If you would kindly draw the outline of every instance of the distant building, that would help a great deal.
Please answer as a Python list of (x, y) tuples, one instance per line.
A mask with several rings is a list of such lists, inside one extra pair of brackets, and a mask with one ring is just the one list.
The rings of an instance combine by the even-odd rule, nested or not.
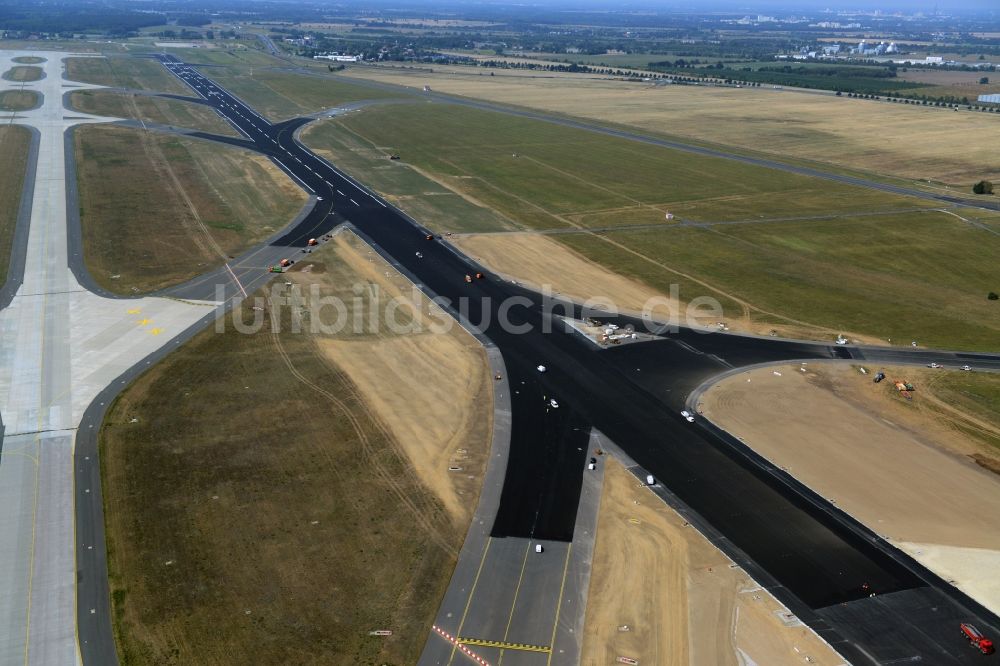
[(342, 55), (333, 54), (329, 55), (318, 55), (314, 56), (314, 59), (319, 60), (328, 60), (338, 62), (357, 62), (361, 60), (361, 56), (355, 55)]
[(1000, 94), (988, 94), (978, 96), (978, 101), (986, 103), (1000, 104)]

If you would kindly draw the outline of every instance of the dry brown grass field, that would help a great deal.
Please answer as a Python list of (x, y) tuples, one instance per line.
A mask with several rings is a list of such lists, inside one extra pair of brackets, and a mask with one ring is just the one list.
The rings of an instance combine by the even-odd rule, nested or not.
[[(247, 323), (260, 313), (264, 326), (258, 333), (240, 333), (230, 324), (224, 334), (208, 329), (138, 379), (113, 405), (102, 429), (101, 446), (113, 606), (120, 659), (123, 664), (415, 664), (451, 573), (478, 495), (490, 440), (491, 380), (480, 345), (457, 326), (449, 334), (335, 333), (292, 332), (290, 307), (254, 312), (248, 299), (241, 313)], [(315, 252), (285, 277), (309, 296), (313, 284), (321, 297), (350, 294), (351, 284), (388, 292), (403, 290), (405, 281), (354, 239), (339, 239)], [(417, 443), (400, 440), (395, 408), (404, 400), (431, 419), (442, 414), (432, 403), (443, 400), (450, 413)], [(351, 345), (351, 352), (375, 362), (374, 378), (361, 376), (371, 369), (340, 365), (324, 347), (329, 343)], [(430, 359), (450, 359), (450, 364), (427, 376)], [(348, 316), (364, 314), (347, 298)], [(448, 506), (456, 495), (462, 499), (457, 515)], [(280, 318), (281, 332), (273, 334), (271, 317)], [(424, 390), (407, 396), (404, 388), (419, 384)], [(392, 636), (371, 636), (369, 632), (386, 629)], [(461, 474), (446, 471), (450, 465), (463, 467)], [(282, 284), (281, 297), (294, 294)]]
[(996, 114), (946, 110), (836, 97), (831, 94), (765, 88), (741, 89), (694, 86), (664, 86), (608, 80), (592, 75), (526, 74), (500, 70), (493, 76), (483, 69), (435, 66), (433, 72), (369, 67), (348, 68), (347, 76), (401, 84), (418, 89), (429, 84), (435, 91), (517, 105), (604, 122), (635, 126), (641, 130), (821, 162), (849, 168), (913, 179), (929, 179), (957, 185), (965, 190), (982, 177), (1000, 181), (1000, 156), (982, 137), (1000, 132), (1000, 117)]
[(101, 57), (67, 58), (65, 62), (67, 79), (105, 86), (173, 93), (182, 95), (191, 94), (191, 90), (172, 75), (157, 61), (150, 59), (115, 56)]
[(43, 71), (40, 67), (32, 66), (25, 66), (16, 66), (7, 71), (3, 74), (3, 78), (11, 81), (20, 82), (32, 82), (41, 79), (43, 75)]
[(7, 90), (0, 93), (0, 111), (15, 112), (27, 110), (36, 107), (39, 103), (40, 99), (38, 93), (28, 90)]
[(31, 136), (25, 128), (14, 126), (2, 126), (0, 130), (0, 155), (4, 155), (5, 165), (0, 172), (0, 285), (6, 280), (12, 245), (12, 241), (21, 198)]
[(301, 189), (264, 157), (233, 148), (197, 140), (116, 127), (88, 126), (77, 129), (75, 137), (84, 255), (90, 274), (100, 286), (123, 295), (144, 292), (179, 283), (206, 271), (285, 226), (298, 212), (307, 199)]

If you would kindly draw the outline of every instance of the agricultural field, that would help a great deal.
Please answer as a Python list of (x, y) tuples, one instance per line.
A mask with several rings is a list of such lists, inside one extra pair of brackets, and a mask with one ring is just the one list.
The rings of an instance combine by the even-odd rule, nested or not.
[[(1000, 331), (1000, 311), (985, 296), (997, 287), (992, 266), (1000, 247), (999, 237), (953, 214), (931, 210), (926, 202), (671, 150), (540, 122), (462, 108), (408, 105), (375, 107), (325, 124), (306, 134), (306, 142), (338, 159), (347, 156), (344, 167), (389, 196), (428, 225), (451, 232), (480, 233), (479, 249), (493, 245), (503, 255), (509, 226), (540, 233), (613, 271), (667, 294), (671, 284), (680, 283), (684, 301), (707, 294), (721, 300), (728, 318), (744, 320), (744, 328), (764, 333), (776, 326), (789, 333), (827, 338), (841, 331), (871, 341), (907, 343), (918, 336), (921, 344), (990, 349)], [(435, 215), (451, 205), (472, 205), (495, 213), (492, 222), (485, 212), (466, 225), (458, 215)], [(513, 273), (516, 278), (537, 282), (534, 275)], [(389, 152), (398, 152), (402, 160), (386, 160)], [(675, 212), (675, 220), (665, 220), (665, 211)]]
[(944, 86), (966, 84), (973, 84), (980, 85), (979, 81), (983, 76), (990, 79), (997, 78), (1000, 83), (1000, 78), (996, 77), (996, 73), (981, 71), (963, 71), (932, 69), (911, 69), (904, 71), (900, 70), (897, 77), (906, 81), (933, 86)]
[[(368, 331), (361, 335), (313, 332), (307, 320), (301, 333), (292, 331), (290, 309), (265, 300), (261, 331), (245, 335), (230, 324), (222, 334), (208, 329), (139, 378), (111, 407), (100, 436), (113, 611), (120, 659), (122, 664), (175, 663), (415, 664), (450, 577), (478, 496), (490, 442), (492, 382), (481, 346), (458, 326), (448, 333)], [(313, 286), (321, 298), (345, 296), (349, 317), (361, 317), (350, 285), (361, 285), (365, 293), (400, 294), (409, 284), (356, 238), (339, 236), (285, 276), (309, 299)], [(251, 297), (240, 313), (246, 323), (255, 320)], [(280, 333), (272, 333), (271, 317), (280, 318)], [(391, 630), (391, 637), (370, 636), (374, 630)], [(429, 303), (422, 297), (415, 306), (425, 310)], [(463, 474), (446, 471), (459, 464)]]
[(19, 126), (6, 125), (0, 128), (0, 154), (5, 155), (5, 168), (0, 171), (0, 284), (6, 281), (11, 255), (12, 243), (22, 192), (31, 138), (29, 131)]
[(235, 136), (240, 136), (231, 126), (209, 107), (166, 98), (98, 90), (86, 90), (70, 93), (70, 105), (81, 112), (103, 116), (134, 119), (149, 122), (165, 124), (217, 134)]
[(5, 90), (0, 93), (0, 111), (11, 112), (15, 112), (28, 110), (37, 107), (41, 100), (39, 94), (30, 90)]
[(85, 126), (74, 132), (85, 263), (93, 279), (104, 288), (119, 294), (143, 293), (176, 284), (206, 271), (284, 227), (298, 212), (306, 200), (305, 193), (264, 157), (233, 148), (187, 138), (147, 133), (118, 127)]
[(604, 76), (579, 74), (547, 74), (543, 76), (509, 70), (497, 70), (494, 77), (469, 68), (439, 66), (410, 70), (357, 66), (347, 69), (344, 76), (403, 85), (418, 90), (429, 84), (435, 91), (532, 108), (684, 140), (724, 146), (857, 171), (953, 185), (967, 194), (972, 183), (984, 178), (1000, 181), (1000, 158), (980, 137), (992, 134), (1000, 127), (1000, 114), (949, 110), (847, 98), (820, 91), (775, 90), (769, 87), (736, 89), (705, 86), (667, 85), (609, 80)]
[(25, 65), (18, 65), (3, 73), (2, 77), (7, 80), (17, 82), (32, 82), (40, 80), (43, 76), (44, 72), (40, 67)]
[(770, 60), (762, 63), (739, 64), (727, 67), (708, 69), (690, 69), (654, 64), (653, 70), (685, 76), (692, 75), (771, 85), (788, 86), (799, 88), (825, 90), (839, 90), (864, 94), (891, 94), (908, 92), (920, 85), (895, 78), (887, 67), (835, 65), (812, 63), (777, 63)]
[(148, 58), (109, 56), (103, 57), (69, 58), (65, 59), (66, 69), (66, 79), (110, 87), (170, 93), (184, 95), (191, 94), (191, 90), (170, 73), (156, 61)]

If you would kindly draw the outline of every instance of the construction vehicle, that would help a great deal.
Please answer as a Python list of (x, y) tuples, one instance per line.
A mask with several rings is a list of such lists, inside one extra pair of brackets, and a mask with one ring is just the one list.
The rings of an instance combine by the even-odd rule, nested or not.
[(466, 283), (470, 283), (473, 281), (471, 276), (467, 274), (466, 274), (464, 279)]
[(269, 267), (269, 272), (272, 273), (282, 273), (285, 271), (284, 270), (281, 266), (275, 265)]
[(975, 626), (967, 623), (960, 623), (960, 629), (963, 636), (984, 655), (992, 654), (995, 650), (994, 646), (992, 641), (984, 636)]
[(429, 241), (434, 239), (432, 234), (426, 234), (425, 237), (425, 239)]
[(651, 486), (655, 485), (655, 477), (650, 474), (646, 476), (646, 485)]
[(875, 376), (873, 380), (874, 383), (879, 383), (885, 379), (886, 377), (884, 371), (879, 371)]
[(484, 274), (481, 272), (476, 272), (475, 274), (475, 278), (478, 279), (482, 279), (484, 278)]
[(312, 238), (308, 240), (307, 245), (310, 246), (316, 246), (318, 245), (318, 241), (316, 238)]
[(288, 259), (281, 259), (279, 263), (279, 264), (282, 268), (287, 267), (291, 265), (291, 261)]

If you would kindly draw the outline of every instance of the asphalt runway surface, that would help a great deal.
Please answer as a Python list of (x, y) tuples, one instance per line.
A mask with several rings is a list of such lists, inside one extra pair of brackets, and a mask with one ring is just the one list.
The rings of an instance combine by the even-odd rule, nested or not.
[[(716, 541), (731, 557), (750, 563), (755, 577), (856, 663), (879, 663), (887, 649), (880, 637), (857, 629), (878, 621), (904, 627), (900, 650), (933, 664), (965, 663), (973, 658), (952, 622), (944, 623), (906, 603), (876, 603), (868, 595), (914, 595), (922, 605), (930, 599), (953, 616), (972, 619), (1000, 634), (998, 619), (798, 485), (770, 470), (709, 424), (687, 422), (678, 414), (692, 390), (710, 378), (735, 367), (787, 360), (865, 359), (871, 362), (962, 362), (1000, 368), (1000, 355), (954, 355), (946, 352), (865, 349), (682, 330), (660, 334), (659, 340), (602, 351), (546, 311), (539, 295), (489, 275), (466, 284), (464, 277), (481, 269), (421, 226), (297, 142), (294, 132), (307, 122), (306, 118), (271, 124), (232, 95), (172, 56), (159, 56), (162, 63), (235, 126), (245, 139), (198, 135), (264, 153), (316, 198), (315, 205), (288, 231), (228, 266), (165, 293), (185, 298), (217, 299), (220, 287), (230, 297), (267, 281), (266, 266), (283, 258), (300, 259), (308, 241), (348, 220), (422, 287), (493, 342), (503, 354), (513, 409), (509, 463), (491, 536), (567, 542), (573, 538), (590, 428), (598, 428), (721, 537)], [(907, 642), (905, 628), (922, 639)]]

